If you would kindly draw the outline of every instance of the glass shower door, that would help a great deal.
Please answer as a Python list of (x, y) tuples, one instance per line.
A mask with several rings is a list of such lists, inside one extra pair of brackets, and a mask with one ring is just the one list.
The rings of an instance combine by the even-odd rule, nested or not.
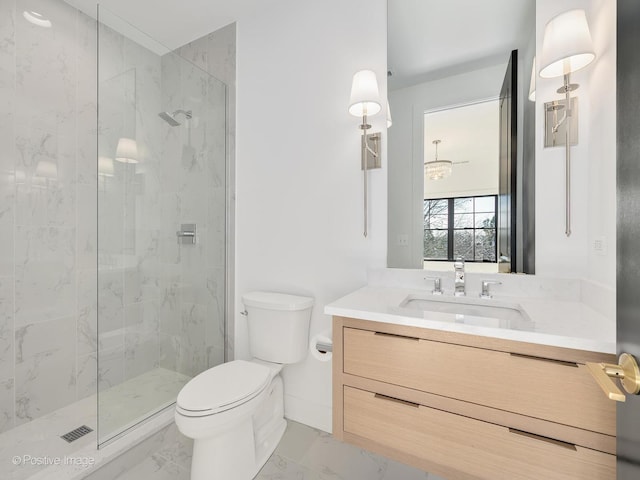
[(98, 27), (98, 316), (98, 439), (102, 444), (173, 404), (180, 389), (193, 376), (224, 361), (224, 327), (226, 212), (226, 85), (185, 59), (163, 47), (101, 6)]

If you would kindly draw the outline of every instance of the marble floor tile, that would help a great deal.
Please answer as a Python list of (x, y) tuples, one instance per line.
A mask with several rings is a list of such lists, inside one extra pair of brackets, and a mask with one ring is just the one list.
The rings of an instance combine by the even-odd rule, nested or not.
[(158, 455), (154, 455), (133, 468), (114, 478), (114, 480), (139, 480), (143, 479), (164, 480), (189, 480), (190, 476), (189, 470), (184, 469)]
[(175, 424), (172, 424), (167, 430), (162, 440), (162, 445), (156, 454), (188, 471), (189, 471), (191, 466), (193, 446), (193, 440), (186, 437), (179, 432)]
[(278, 479), (351, 480), (445, 480), (421, 470), (386, 458), (368, 451), (337, 440), (329, 434), (296, 422), (288, 421), (288, 427), (283, 438), (272, 456), (256, 478), (256, 480)]
[(295, 462), (301, 462), (304, 457), (317, 439), (320, 437), (321, 433), (317, 430), (297, 422), (288, 421), (287, 429), (277, 448), (277, 453)]
[[(446, 480), (441, 478), (336, 440), (331, 435), (293, 421), (288, 421), (288, 426), (283, 438), (276, 450), (255, 478), (255, 480), (421, 480)], [(65, 408), (0, 435), (0, 471), (13, 480), (26, 479), (39, 472), (39, 468), (32, 466), (17, 466), (10, 463), (13, 456), (27, 454), (45, 456), (71, 455), (80, 448), (84, 448), (96, 443), (96, 431), (69, 445), (58, 438), (59, 432), (65, 432), (81, 423), (96, 429), (95, 398), (90, 397)], [(130, 449), (131, 457), (127, 462), (107, 464), (91, 474), (91, 478), (103, 480), (189, 480), (192, 449), (192, 441), (183, 436), (173, 424), (153, 435), (153, 440)], [(163, 373), (156, 372), (154, 379)], [(137, 379), (139, 383), (146, 379)]]
[[(287, 429), (278, 447), (257, 475), (254, 480), (441, 480), (445, 479), (336, 440), (329, 434), (296, 422), (288, 421)], [(152, 455), (143, 460), (141, 464), (118, 476), (116, 480), (130, 480), (140, 478), (147, 480), (163, 480), (167, 478), (181, 478), (187, 471), (187, 479), (190, 468), (192, 443), (187, 439), (172, 424), (163, 435), (162, 446)], [(170, 471), (176, 477), (166, 477)]]
[(443, 477), (441, 477), (431, 473), (427, 474), (427, 479), (430, 480), (447, 480)]
[(349, 444), (338, 442), (329, 434), (321, 433), (299, 463), (323, 474), (324, 478), (334, 480), (362, 479), (373, 480), (382, 480), (385, 476), (388, 461), (384, 458)]
[(285, 457), (274, 453), (261, 470), (254, 480), (316, 480), (321, 478), (317, 472), (313, 472), (295, 462), (291, 461)]

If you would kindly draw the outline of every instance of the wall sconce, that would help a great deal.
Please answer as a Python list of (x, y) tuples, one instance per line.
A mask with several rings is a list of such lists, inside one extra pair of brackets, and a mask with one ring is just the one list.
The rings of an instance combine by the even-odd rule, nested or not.
[(136, 140), (129, 138), (120, 138), (117, 146), (115, 160), (123, 163), (127, 163), (134, 164), (138, 163), (138, 153), (137, 144)]
[(380, 153), (380, 133), (366, 134), (371, 127), (367, 122), (368, 117), (379, 113), (381, 109), (377, 79), (375, 73), (369, 70), (363, 70), (356, 73), (353, 78), (350, 100), (349, 113), (357, 117), (362, 117), (362, 123), (359, 128), (363, 130), (361, 144), (361, 168), (363, 169), (364, 183), (364, 236), (367, 237), (368, 231), (367, 227), (368, 223), (367, 202), (368, 204), (368, 180), (367, 173), (369, 169), (377, 168), (381, 168)]
[(44, 179), (54, 180), (58, 178), (58, 170), (57, 165), (54, 161), (50, 160), (40, 160), (37, 164), (35, 173), (33, 177), (38, 177)]
[[(556, 91), (564, 95), (566, 99), (545, 103), (545, 147), (565, 144), (566, 196), (565, 214), (566, 226), (565, 233), (567, 237), (571, 235), (571, 210), (570, 206), (571, 190), (571, 153), (572, 137), (576, 138), (575, 145), (577, 141), (577, 98), (571, 98), (571, 92), (576, 90), (580, 85), (570, 83), (570, 75), (590, 64), (595, 58), (593, 46), (585, 11), (579, 9), (565, 12), (551, 19), (546, 25), (540, 62), (542, 66), (539, 76), (546, 78), (564, 77), (564, 85)], [(563, 115), (559, 120), (557, 114), (563, 110)], [(562, 140), (561, 129), (564, 129), (564, 140)]]
[(529, 101), (534, 102), (535, 102), (536, 86), (536, 57), (534, 56), (532, 64), (529, 93), (528, 97)]
[(114, 164), (112, 159), (107, 157), (100, 156), (98, 159), (98, 175), (104, 177), (114, 177)]
[(390, 106), (388, 102), (387, 103), (387, 115), (386, 119), (387, 123), (387, 128), (389, 128), (393, 125), (392, 118), (390, 110)]

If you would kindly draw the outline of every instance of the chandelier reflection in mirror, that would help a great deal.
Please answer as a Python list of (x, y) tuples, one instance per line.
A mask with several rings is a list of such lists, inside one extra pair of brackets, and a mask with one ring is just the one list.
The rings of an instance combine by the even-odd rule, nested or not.
[(438, 160), (438, 146), (441, 142), (441, 140), (437, 139), (432, 142), (435, 146), (436, 149), (435, 160), (424, 163), (425, 174), (429, 180), (439, 180), (447, 177), (451, 175), (452, 171), (452, 162), (448, 160)]

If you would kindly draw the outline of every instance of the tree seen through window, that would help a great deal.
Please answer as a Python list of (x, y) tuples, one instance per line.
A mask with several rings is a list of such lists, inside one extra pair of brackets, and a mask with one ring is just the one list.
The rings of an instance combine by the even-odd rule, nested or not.
[(423, 207), (424, 219), (424, 260), (447, 260), (451, 261), (459, 257), (472, 262), (496, 262), (496, 214), (497, 196), (487, 196), (435, 199), (425, 199)]

